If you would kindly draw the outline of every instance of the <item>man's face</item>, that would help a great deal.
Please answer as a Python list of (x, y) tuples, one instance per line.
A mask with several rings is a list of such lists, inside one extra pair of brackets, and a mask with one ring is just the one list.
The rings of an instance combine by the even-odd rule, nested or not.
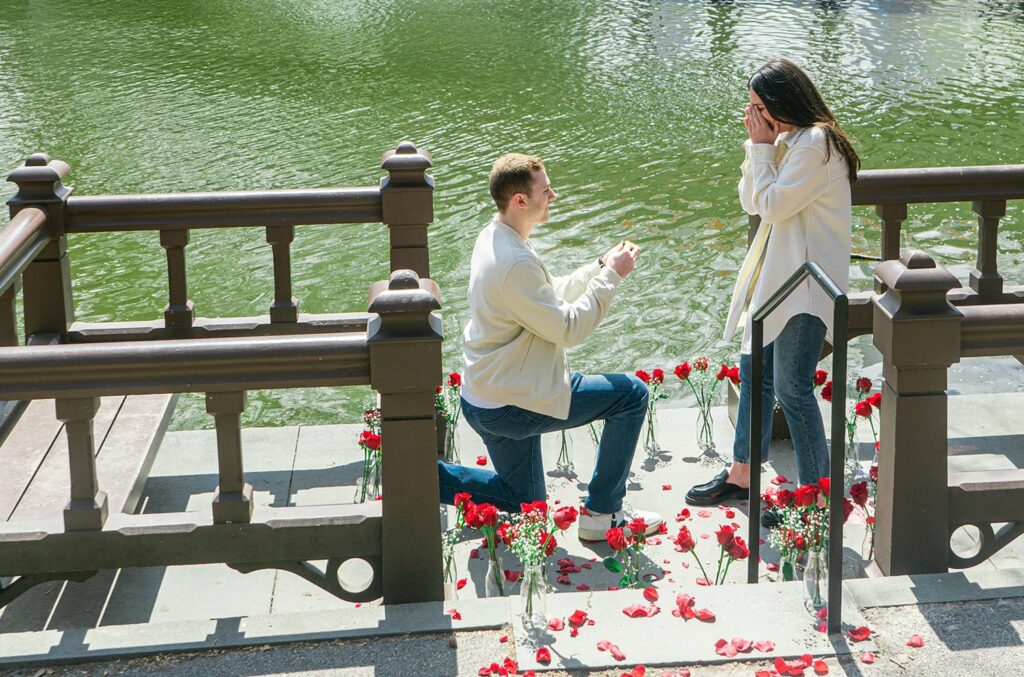
[(528, 213), (534, 223), (546, 223), (549, 218), (549, 206), (557, 197), (551, 186), (545, 170), (533, 170), (530, 188), (530, 193), (527, 197), (527, 203)]

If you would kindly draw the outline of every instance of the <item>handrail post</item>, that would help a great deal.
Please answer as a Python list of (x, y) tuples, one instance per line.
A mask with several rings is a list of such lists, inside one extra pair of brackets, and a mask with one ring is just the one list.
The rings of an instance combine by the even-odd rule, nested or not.
[(235, 391), (233, 392), (210, 392), (206, 394), (206, 409), (215, 419), (217, 446), (219, 483), (212, 505), (213, 519), (214, 523), (250, 523), (253, 508), (252, 497), (252, 486), (244, 481), (240, 416), (245, 407), (245, 392)]
[(164, 309), (165, 327), (187, 329), (192, 327), (194, 319), (194, 302), (188, 298), (185, 248), (189, 242), (190, 234), (188, 230), (160, 230), (160, 243), (166, 252), (168, 276), (168, 304)]
[(763, 373), (763, 321), (756, 320), (752, 322), (751, 359), (751, 399), (749, 428), (750, 432), (749, 445), (749, 461), (750, 476), (748, 494), (748, 547), (751, 553), (748, 557), (747, 570), (747, 582), (751, 584), (758, 582), (760, 562), (760, 525), (761, 507), (760, 476), (762, 460), (761, 449), (763, 397), (762, 389)]
[(873, 299), (874, 344), (883, 355), (883, 378), (875, 537), (876, 562), (884, 575), (896, 575), (947, 572), (949, 559), (947, 405), (947, 369), (960, 359), (961, 324), (963, 317), (945, 298), (948, 291), (961, 286), (955, 277), (922, 252), (909, 250), (897, 261), (885, 261), (876, 268), (876, 282), (887, 290)]
[(388, 226), (390, 233), (390, 270), (411, 269), (422, 279), (429, 278), (428, 224), (433, 221), (433, 199), (434, 179), (425, 173), (432, 165), (429, 155), (419, 150), (410, 141), (400, 143), (396, 149), (385, 154), (381, 167), (389, 172), (389, 176), (381, 179), (380, 192), (382, 207), (382, 221)]
[(1003, 290), (1003, 277), (998, 273), (997, 256), (997, 243), (999, 222), (1006, 212), (1006, 199), (1001, 200), (980, 200), (972, 202), (972, 209), (978, 217), (978, 256), (975, 270), (971, 271), (969, 282), (971, 288), (978, 294), (991, 295), (1000, 295)]
[(266, 239), (272, 248), (274, 283), (274, 300), (269, 310), (271, 323), (296, 323), (298, 318), (298, 299), (292, 295), (291, 264), (290, 246), (294, 239), (294, 226), (289, 225), (281, 226), (267, 226), (266, 231)]
[(20, 277), (15, 279), (11, 285), (0, 294), (0, 346), (15, 346), (19, 344), (16, 311), (17, 295), (21, 288), (21, 282)]
[(907, 204), (885, 204), (877, 205), (875, 210), (878, 217), (882, 219), (883, 223), (881, 254), (882, 260), (894, 260), (899, 257), (902, 222), (907, 219), (908, 211)]
[(371, 385), (380, 395), (384, 450), (382, 454), (383, 479), (382, 526), (383, 595), (385, 604), (435, 601), (444, 599), (441, 552), (434, 393), (441, 367), (441, 319), (432, 312), (440, 309), (437, 287), (431, 280), (420, 280), (411, 269), (392, 272), (389, 282), (378, 282), (371, 286), (369, 312), (375, 313), (367, 327)]
[(22, 274), (25, 334), (26, 340), (36, 334), (57, 334), (66, 341), (67, 330), (74, 321), (70, 266), (64, 229), (64, 206), (71, 189), (62, 185), (61, 180), (70, 170), (67, 164), (42, 153), (30, 155), (23, 166), (9, 174), (8, 180), (18, 185), (18, 191), (8, 202), (12, 217), (29, 205), (45, 210), (52, 240)]
[(94, 419), (100, 405), (99, 397), (56, 399), (56, 417), (64, 423), (68, 444), (70, 479), (70, 499), (64, 511), (64, 523), (66, 531), (97, 530), (102, 529), (108, 515), (108, 502), (106, 493), (99, 490), (96, 471), (94, 429)]
[[(841, 632), (842, 608), (842, 567), (845, 482), (846, 430), (845, 414), (846, 410), (846, 387), (833, 388), (831, 416), (829, 547), (828, 553), (829, 569), (832, 573), (829, 579), (827, 617), (827, 628), (830, 636)], [(848, 323), (848, 298), (845, 294), (835, 299), (833, 314), (833, 346), (832, 361), (833, 383), (845, 384), (847, 379)]]

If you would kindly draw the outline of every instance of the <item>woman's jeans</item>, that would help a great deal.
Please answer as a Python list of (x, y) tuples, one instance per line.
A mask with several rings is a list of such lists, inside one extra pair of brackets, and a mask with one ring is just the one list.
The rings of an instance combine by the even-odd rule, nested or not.
[(497, 472), (482, 468), (438, 463), (441, 503), (453, 504), (454, 493), (469, 492), (476, 502), (488, 502), (505, 511), (519, 512), (521, 503), (547, 499), (541, 451), (541, 434), (580, 427), (601, 419), (605, 420), (585, 507), (592, 512), (611, 513), (621, 509), (631, 464), (647, 408), (648, 392), (644, 383), (634, 376), (624, 374), (586, 375), (576, 372), (570, 377), (572, 396), (568, 419), (562, 420), (510, 405), (492, 409), (482, 409), (462, 400), (462, 411), (468, 423), (481, 437)]
[[(813, 379), (826, 334), (825, 324), (817, 317), (809, 314), (799, 314), (789, 320), (777, 338), (764, 349), (762, 381), (761, 453), (763, 461), (768, 459), (773, 415), (773, 401), (777, 398), (786, 417), (794, 447), (800, 484), (812, 484), (830, 472), (830, 462), (822, 419), (815, 395)], [(733, 462), (749, 463), (751, 375), (751, 354), (740, 354), (740, 394), (733, 451)]]

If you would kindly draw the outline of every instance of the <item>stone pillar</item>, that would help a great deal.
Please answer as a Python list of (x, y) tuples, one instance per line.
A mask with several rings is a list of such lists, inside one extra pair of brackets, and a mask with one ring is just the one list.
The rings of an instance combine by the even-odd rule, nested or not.
[(294, 225), (283, 225), (281, 226), (267, 226), (266, 231), (266, 238), (272, 249), (275, 293), (273, 302), (269, 311), (271, 323), (297, 323), (298, 309), (298, 299), (292, 295), (291, 265), (290, 246), (294, 238)]
[(185, 249), (189, 242), (189, 230), (160, 230), (160, 243), (166, 252), (168, 276), (168, 304), (164, 309), (165, 327), (187, 329), (192, 327), (194, 319), (194, 302), (188, 298)]
[(947, 369), (959, 360), (962, 316), (945, 298), (948, 291), (960, 286), (956, 278), (921, 251), (906, 251), (898, 261), (883, 261), (876, 269), (876, 288), (886, 290), (874, 299), (874, 344), (883, 355), (883, 388), (876, 516), (876, 562), (885, 575), (947, 572), (949, 559), (949, 530), (947, 484)]
[(68, 329), (74, 321), (70, 268), (64, 231), (64, 206), (71, 189), (62, 185), (61, 180), (69, 171), (68, 164), (40, 153), (31, 155), (24, 164), (9, 175), (7, 180), (18, 185), (18, 192), (8, 201), (11, 217), (27, 206), (40, 208), (47, 213), (47, 225), (53, 240), (23, 272), (24, 329), (26, 338), (36, 334), (58, 334), (64, 341)]
[(218, 523), (250, 523), (253, 508), (252, 499), (252, 486), (244, 481), (240, 418), (245, 406), (245, 392), (213, 392), (206, 394), (206, 409), (215, 419), (217, 445), (219, 480), (218, 488), (213, 501), (213, 522)]
[(432, 201), (434, 185), (433, 177), (427, 175), (426, 170), (432, 166), (429, 155), (420, 151), (410, 142), (402, 142), (395, 150), (386, 152), (381, 167), (389, 172), (389, 176), (381, 179), (382, 220), (390, 229), (390, 270), (412, 269), (421, 278), (429, 278), (428, 225), (433, 219)]
[(1006, 212), (1006, 200), (980, 200), (972, 202), (972, 210), (978, 215), (978, 255), (976, 267), (970, 274), (969, 284), (974, 291), (983, 295), (1000, 295), (1003, 290), (1003, 277), (998, 273), (997, 256), (997, 243), (999, 222)]
[(389, 282), (379, 282), (371, 286), (369, 312), (375, 314), (368, 326), (371, 386), (380, 393), (383, 443), (382, 462), (383, 471), (382, 538), (384, 603), (388, 604), (435, 601), (444, 599), (441, 552), (434, 394), (441, 368), (441, 318), (431, 312), (440, 309), (437, 287), (431, 280), (420, 280), (411, 269), (392, 272)]
[(902, 223), (907, 217), (907, 204), (885, 204), (875, 206), (876, 213), (883, 221), (882, 250), (881, 256), (882, 260), (894, 260), (898, 258), (900, 250), (900, 239)]
[(109, 513), (107, 495), (98, 488), (95, 459), (94, 418), (100, 406), (99, 398), (86, 398), (56, 399), (56, 417), (64, 423), (68, 442), (70, 477), (70, 499), (64, 511), (65, 531), (101, 530)]

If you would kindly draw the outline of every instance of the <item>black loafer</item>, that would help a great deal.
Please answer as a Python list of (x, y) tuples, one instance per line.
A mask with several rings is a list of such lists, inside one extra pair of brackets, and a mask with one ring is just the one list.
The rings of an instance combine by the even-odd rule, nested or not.
[(766, 529), (773, 529), (778, 527), (783, 523), (779, 514), (774, 508), (770, 508), (761, 513), (760, 522), (761, 526)]
[(728, 477), (728, 470), (723, 470), (710, 481), (704, 484), (695, 486), (689, 490), (685, 496), (685, 502), (690, 505), (700, 506), (707, 505), (716, 505), (726, 500), (742, 498), (746, 498), (749, 493), (748, 489), (740, 487), (726, 481)]

